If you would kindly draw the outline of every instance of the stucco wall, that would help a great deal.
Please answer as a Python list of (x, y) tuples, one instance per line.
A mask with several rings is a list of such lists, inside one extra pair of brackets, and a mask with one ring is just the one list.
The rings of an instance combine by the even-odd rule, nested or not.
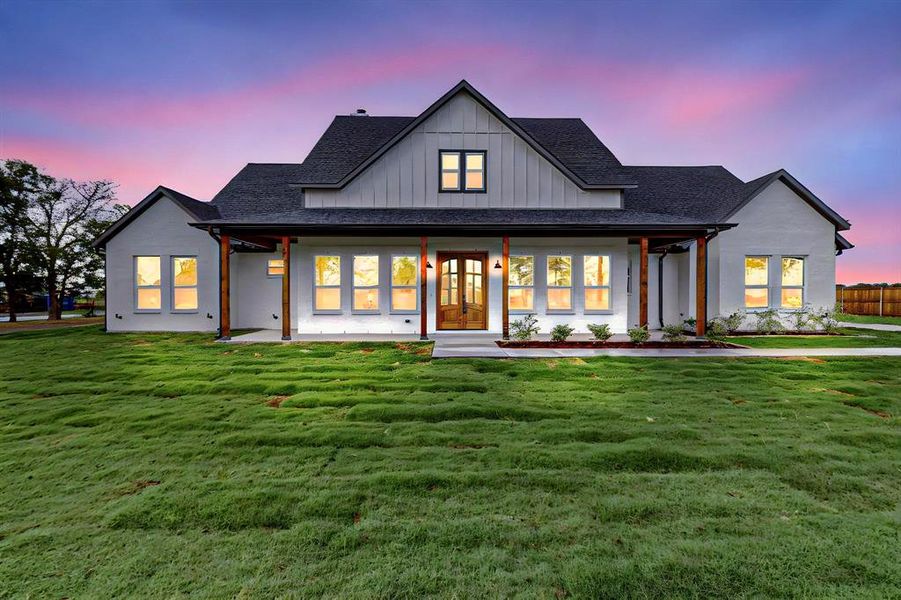
[[(108, 290), (107, 307), (107, 326), (110, 331), (215, 331), (218, 326), (218, 245), (205, 231), (189, 227), (186, 223), (192, 218), (165, 196), (153, 204), (107, 243), (106, 254)], [(157, 313), (137, 312), (135, 308), (135, 256), (161, 256), (161, 287), (162, 307)], [(198, 273), (198, 311), (189, 313), (172, 311), (172, 256), (196, 256)]]
[(744, 259), (746, 255), (769, 256), (769, 297), (771, 307), (778, 307), (781, 294), (781, 256), (801, 256), (806, 257), (804, 302), (815, 308), (832, 307), (834, 303), (835, 269), (834, 226), (780, 181), (775, 181), (729, 220), (740, 224), (735, 228), (721, 233), (717, 239), (715, 260), (718, 267), (718, 313), (724, 315), (744, 308)]
[[(436, 208), (621, 208), (621, 192), (617, 190), (601, 190), (583, 191), (561, 172), (465, 92), (460, 92), (341, 190), (308, 189), (305, 193), (305, 207)], [(439, 191), (439, 151), (443, 150), (486, 150), (487, 182), (486, 193), (448, 193)]]

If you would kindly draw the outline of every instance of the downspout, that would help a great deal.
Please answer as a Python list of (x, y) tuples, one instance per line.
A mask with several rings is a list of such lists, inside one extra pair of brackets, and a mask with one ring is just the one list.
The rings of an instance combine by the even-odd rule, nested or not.
[(663, 292), (663, 260), (669, 251), (665, 248), (658, 258), (658, 309), (659, 321), (661, 329), (664, 327), (664, 322), (663, 311), (664, 307)]

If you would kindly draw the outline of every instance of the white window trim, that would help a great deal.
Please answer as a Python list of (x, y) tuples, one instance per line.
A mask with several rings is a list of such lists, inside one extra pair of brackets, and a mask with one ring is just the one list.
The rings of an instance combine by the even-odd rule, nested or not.
[[(284, 262), (282, 258), (275, 258), (273, 259), (269, 258), (266, 262), (266, 274), (267, 278), (280, 279), (284, 276), (283, 275), (275, 274), (271, 274), (269, 268), (270, 270), (270, 262), (275, 261), (280, 261)], [(284, 263), (282, 267), (284, 270)]]
[(535, 295), (536, 267), (536, 256), (533, 254), (510, 254), (509, 258), (531, 258), (532, 262), (532, 285), (528, 286), (524, 285), (516, 285), (508, 284), (508, 307), (509, 305), (509, 292), (516, 289), (532, 289), (532, 309), (509, 309), (509, 314), (528, 314), (535, 313), (536, 299)]
[[(196, 255), (171, 255), (169, 261), (169, 271), (171, 283), (170, 290), (170, 312), (181, 314), (195, 314), (199, 312), (200, 303), (199, 284), (199, 263)], [(175, 276), (175, 259), (194, 259), (197, 268), (195, 284), (190, 286), (182, 285), (176, 285)], [(197, 307), (190, 309), (175, 309), (175, 294), (176, 288), (182, 288), (186, 289), (193, 288), (197, 291)]]
[[(576, 314), (575, 306), (576, 296), (575, 284), (576, 280), (575, 265), (576, 262), (574, 254), (555, 254), (545, 254), (544, 276), (545, 274), (545, 314), (552, 315), (571, 315)], [(570, 260), (570, 286), (565, 286), (551, 285), (549, 276), (549, 263), (551, 257), (568, 257)], [(552, 289), (570, 289), (570, 308), (566, 309), (551, 309), (549, 306), (549, 291)]]
[[(742, 306), (744, 311), (752, 313), (761, 312), (768, 310), (772, 307), (773, 297), (773, 290), (770, 284), (773, 255), (759, 254), (748, 254), (743, 256), (742, 261), (742, 276), (743, 280), (742, 293)], [(763, 258), (767, 259), (767, 264), (766, 268), (767, 276), (767, 284), (762, 284), (748, 285), (745, 278), (746, 262), (747, 258)], [(746, 303), (745, 294), (748, 289), (767, 289), (767, 306), (763, 307), (748, 307)], [(780, 270), (781, 268), (781, 259), (780, 261)]]
[[(133, 305), (134, 313), (139, 314), (158, 314), (162, 312), (164, 295), (162, 294), (163, 282), (164, 281), (162, 255), (141, 254), (133, 256), (133, 269), (132, 273), (133, 293)], [(137, 275), (138, 269), (137, 264), (138, 258), (155, 258), (159, 261), (160, 281), (160, 285), (139, 285)], [(160, 308), (150, 309), (143, 309), (138, 306), (138, 289), (160, 289)]]
[[(374, 315), (381, 314), (382, 301), (380, 289), (381, 277), (381, 256), (378, 253), (374, 254), (354, 254), (351, 258), (351, 295), (350, 299), (351, 305), (351, 314), (366, 315)], [(367, 258), (373, 256), (376, 260), (376, 272), (378, 283), (373, 286), (358, 286), (355, 282), (355, 262), (357, 258)], [(374, 309), (358, 309), (355, 305), (355, 291), (359, 289), (362, 290), (376, 290), (378, 308)]]
[[(612, 254), (599, 252), (584, 254), (581, 257), (582, 279), (582, 290), (581, 290), (584, 314), (607, 315), (614, 313), (613, 290), (613, 258)], [(586, 257), (606, 257), (608, 266), (608, 284), (591, 286), (585, 285), (585, 279), (584, 266)], [(592, 289), (604, 289), (608, 290), (608, 309), (587, 309), (587, 291)]]
[[(388, 271), (389, 283), (389, 295), (388, 300), (389, 314), (407, 315), (420, 313), (421, 299), (420, 295), (421, 283), (420, 273), (421, 269), (419, 256), (411, 253), (391, 253)], [(413, 257), (416, 267), (416, 279), (414, 286), (404, 285), (394, 285), (393, 280), (393, 264), (396, 257), (400, 258)], [(416, 301), (416, 309), (412, 310), (393, 309), (393, 289), (409, 289), (415, 287)]]
[[(807, 256), (801, 255), (781, 255), (779, 258), (779, 283), (780, 287), (778, 296), (779, 300), (779, 311), (795, 312), (804, 309), (806, 304), (807, 294), (806, 288), (807, 284)], [(783, 268), (782, 261), (787, 258), (790, 259), (798, 259), (802, 261), (802, 285), (782, 285), (782, 272)], [(782, 289), (801, 289), (801, 306), (797, 308), (786, 307), (782, 306)]]
[[(312, 276), (312, 314), (332, 315), (343, 314), (343, 298), (344, 264), (343, 255), (340, 253), (322, 253), (320, 254), (314, 254), (311, 274)], [(339, 285), (317, 285), (316, 268), (319, 257), (337, 257), (339, 261)], [(318, 288), (327, 289), (339, 289), (339, 308), (335, 309), (321, 309), (316, 306), (316, 292)]]

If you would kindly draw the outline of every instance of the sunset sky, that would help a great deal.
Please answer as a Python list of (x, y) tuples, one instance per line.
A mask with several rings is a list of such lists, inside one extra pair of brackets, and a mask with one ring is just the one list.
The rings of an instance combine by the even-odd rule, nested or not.
[(838, 282), (901, 281), (901, 2), (795, 3), (470, 3), (466, 1), (418, 3), (66, 2), (21, 3), (4, 0), (0, 6), (0, 158), (21, 158), (38, 164), (55, 176), (116, 180), (121, 202), (133, 205), (160, 184), (207, 201), (247, 162), (301, 162), (334, 115), (364, 107), (376, 115), (416, 115), (461, 79), (467, 79), (510, 116), (580, 116), (625, 164), (722, 164), (745, 181), (784, 167), (854, 225), (846, 237), (858, 246), (838, 259)]

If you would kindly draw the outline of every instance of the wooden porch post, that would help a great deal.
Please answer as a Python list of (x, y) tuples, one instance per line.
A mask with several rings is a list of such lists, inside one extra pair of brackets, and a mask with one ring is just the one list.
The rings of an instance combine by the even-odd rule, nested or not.
[(640, 263), (639, 286), (639, 327), (648, 327), (648, 238), (643, 236), (640, 240)]
[(230, 235), (226, 234), (220, 234), (220, 311), (219, 315), (220, 321), (220, 332), (219, 338), (222, 340), (230, 340)]
[(503, 236), (502, 252), (502, 336), (504, 340), (509, 340), (509, 236)]
[(281, 297), (282, 305), (281, 325), (282, 327), (282, 340), (287, 341), (291, 340), (291, 322), (290, 299), (290, 245), (291, 241), (289, 236), (282, 236), (282, 252), (283, 268)]
[(428, 252), (428, 238), (425, 236), (421, 236), (420, 259), (420, 340), (427, 340), (427, 274)]
[(696, 336), (704, 336), (706, 332), (706, 305), (707, 297), (706, 274), (706, 238), (702, 236), (696, 239), (697, 246), (696, 263)]

